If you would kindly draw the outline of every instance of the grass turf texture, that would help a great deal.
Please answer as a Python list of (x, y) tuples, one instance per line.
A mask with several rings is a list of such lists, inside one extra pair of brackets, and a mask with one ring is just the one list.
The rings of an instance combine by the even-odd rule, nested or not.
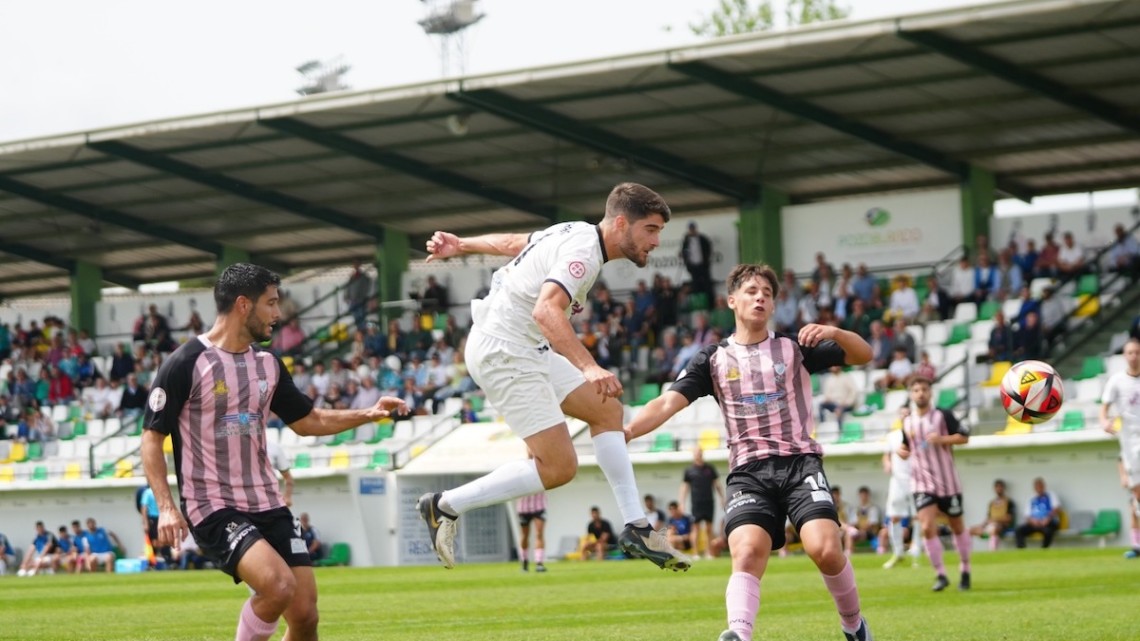
[[(516, 564), (467, 565), (448, 572), (439, 567), (364, 569), (318, 569), (322, 638), (344, 640), (462, 639), (466, 641), (553, 640), (623, 641), (714, 640), (725, 625), (723, 594), (730, 566), (726, 559), (698, 562), (688, 574), (665, 573), (642, 561), (573, 562), (551, 563), (548, 574), (522, 573)], [(975, 554), (972, 592), (930, 593), (933, 574), (927, 564), (913, 570), (908, 561), (889, 571), (879, 568), (884, 556), (856, 555), (855, 564), (866, 616), (879, 640), (997, 641), (1007, 639), (1114, 641), (1136, 638), (1136, 605), (1140, 560), (1122, 560), (1120, 549), (1029, 549)], [(232, 638), (239, 609), (248, 592), (245, 586), (233, 586), (221, 572), (211, 570), (118, 576), (0, 577), (0, 600), (4, 614), (0, 638), (33, 641), (149, 639), (170, 641)], [(771, 560), (763, 585), (757, 640), (842, 639), (834, 606), (813, 565), (803, 556)], [(956, 556), (947, 554), (951, 580), (957, 585)]]

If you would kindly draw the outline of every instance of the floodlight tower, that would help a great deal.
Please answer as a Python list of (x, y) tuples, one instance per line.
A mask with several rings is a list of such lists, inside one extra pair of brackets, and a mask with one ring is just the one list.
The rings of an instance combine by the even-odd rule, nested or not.
[(352, 68), (345, 62), (342, 55), (325, 61), (311, 60), (300, 65), (295, 69), (305, 78), (305, 84), (296, 90), (298, 94), (303, 96), (349, 89), (342, 81), (343, 76)]
[(462, 76), (465, 72), (466, 62), (465, 37), (467, 28), (481, 20), (486, 14), (476, 12), (475, 4), (478, 0), (421, 0), (429, 10), (426, 17), (417, 22), (429, 36), (438, 36), (440, 40), (442, 73), (446, 76), (453, 74)]

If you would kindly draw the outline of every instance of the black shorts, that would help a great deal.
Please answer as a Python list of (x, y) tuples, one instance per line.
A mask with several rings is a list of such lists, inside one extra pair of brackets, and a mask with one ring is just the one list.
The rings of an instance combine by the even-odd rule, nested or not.
[(313, 564), (300, 533), (300, 523), (287, 508), (283, 507), (264, 512), (248, 513), (229, 508), (225, 508), (210, 515), (198, 525), (191, 528), (194, 537), (204, 555), (210, 558), (227, 574), (233, 577), (236, 584), (242, 582), (237, 573), (238, 562), (257, 540), (264, 540), (281, 556), (289, 567), (307, 567)]
[(537, 512), (523, 513), (518, 513), (518, 522), (521, 527), (528, 527), (533, 520), (540, 520), (545, 522), (545, 510), (541, 510)]
[(950, 517), (959, 517), (963, 515), (962, 496), (960, 493), (948, 496), (938, 496), (921, 492), (917, 492), (913, 494), (915, 504), (916, 512), (928, 506), (936, 504), (939, 510)]
[(753, 524), (761, 527), (771, 536), (773, 549), (779, 549), (785, 545), (785, 520), (790, 519), (797, 532), (809, 520), (828, 519), (838, 524), (838, 515), (830, 493), (830, 486), (824, 474), (821, 457), (812, 454), (782, 457), (774, 457), (747, 463), (733, 470), (728, 476), (726, 482), (728, 499), (725, 511), (725, 525), (726, 537), (739, 525)]
[(707, 522), (712, 523), (714, 520), (715, 507), (713, 503), (694, 503), (692, 506), (692, 517), (694, 525), (703, 522)]

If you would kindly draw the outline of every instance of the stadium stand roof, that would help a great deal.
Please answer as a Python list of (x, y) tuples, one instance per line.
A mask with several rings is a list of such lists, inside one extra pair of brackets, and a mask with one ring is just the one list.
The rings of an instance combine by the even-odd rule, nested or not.
[(967, 7), (895, 19), (828, 23), (790, 31), (726, 38), (689, 47), (423, 84), (315, 96), (285, 103), (0, 144), (0, 295), (11, 296), (65, 289), (76, 260), (100, 265), (108, 283), (127, 284), (211, 275), (223, 246), (240, 248), (266, 264), (284, 270), (372, 258), (387, 229), (411, 234), (414, 249), (435, 228), (464, 232), (535, 228), (563, 214), (598, 216), (610, 186), (628, 179), (654, 186), (681, 214), (738, 206), (767, 186), (787, 192), (795, 203), (864, 193), (955, 185), (972, 165), (994, 172), (1000, 192), (1018, 197), (1140, 186), (1140, 1), (1036, 0)]

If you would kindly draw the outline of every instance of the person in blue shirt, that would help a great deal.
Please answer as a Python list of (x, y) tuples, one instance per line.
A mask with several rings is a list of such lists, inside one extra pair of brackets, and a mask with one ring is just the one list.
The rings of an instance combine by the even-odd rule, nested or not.
[(67, 571), (73, 557), (74, 547), (74, 543), (69, 534), (66, 526), (61, 525), (58, 529), (58, 534), (56, 538), (57, 543), (53, 556), (51, 565), (53, 572), (62, 570)]
[(38, 521), (35, 525), (36, 535), (33, 541), (32, 547), (26, 555), (17, 576), (33, 576), (41, 569), (50, 569), (56, 545), (56, 538), (45, 527), (42, 521)]
[(101, 527), (97, 527), (95, 519), (90, 517), (86, 520), (87, 530), (85, 537), (88, 549), (86, 564), (87, 572), (94, 572), (98, 565), (102, 564), (107, 572), (114, 572), (115, 548), (122, 548), (120, 541), (114, 533), (110, 533)]
[(670, 545), (679, 550), (692, 550), (696, 548), (696, 534), (692, 518), (682, 512), (677, 501), (671, 501), (668, 506), (668, 533)]
[(71, 522), (72, 532), (71, 540), (72, 542), (72, 551), (70, 565), (72, 573), (77, 574), (81, 572), (86, 568), (87, 558), (89, 547), (87, 541), (86, 533), (78, 519)]
[(1054, 536), (1060, 525), (1059, 512), (1062, 506), (1060, 500), (1056, 494), (1047, 490), (1043, 479), (1039, 477), (1034, 480), (1034, 488), (1035, 494), (1027, 505), (1025, 514), (1026, 518), (1024, 523), (1015, 529), (1016, 544), (1018, 548), (1026, 548), (1026, 539), (1031, 533), (1043, 533), (1043, 548), (1048, 548), (1051, 544)]
[(16, 560), (15, 551), (9, 539), (2, 533), (0, 533), (0, 577), (6, 574), (8, 566), (15, 564)]
[[(153, 490), (147, 485), (139, 497), (139, 510), (142, 517), (142, 523), (144, 532), (153, 546), (158, 539), (158, 526), (159, 510)], [(164, 558), (167, 568), (172, 568), (174, 564), (170, 545), (161, 547), (154, 547), (154, 552)]]

